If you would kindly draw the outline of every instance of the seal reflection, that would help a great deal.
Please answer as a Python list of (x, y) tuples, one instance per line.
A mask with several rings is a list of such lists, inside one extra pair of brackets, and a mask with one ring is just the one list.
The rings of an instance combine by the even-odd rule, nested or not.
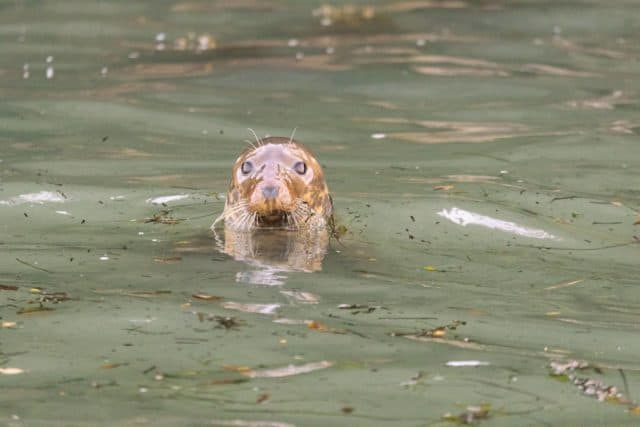
[(304, 229), (298, 230), (276, 229), (256, 229), (249, 231), (238, 231), (225, 227), (223, 233), (214, 230), (217, 250), (230, 256), (234, 259), (255, 268), (251, 270), (238, 272), (236, 276), (236, 282), (267, 285), (283, 285), (287, 277), (286, 272), (313, 272), (322, 270), (322, 263), (327, 251), (329, 240), (329, 232), (325, 229)]

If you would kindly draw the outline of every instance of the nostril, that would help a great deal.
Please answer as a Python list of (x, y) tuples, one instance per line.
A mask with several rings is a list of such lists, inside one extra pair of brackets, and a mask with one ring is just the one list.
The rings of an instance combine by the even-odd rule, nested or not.
[(263, 187), (262, 192), (263, 196), (267, 199), (273, 199), (277, 197), (278, 193), (278, 187), (274, 186), (266, 186), (268, 187)]

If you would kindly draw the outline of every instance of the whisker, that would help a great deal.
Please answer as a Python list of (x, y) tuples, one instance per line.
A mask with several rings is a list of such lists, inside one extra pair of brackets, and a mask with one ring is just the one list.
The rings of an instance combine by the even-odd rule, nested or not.
[(289, 144), (291, 144), (293, 141), (293, 139), (295, 135), (297, 128), (298, 127), (294, 127), (289, 140)]
[(255, 225), (257, 218), (257, 214), (255, 213), (250, 213), (247, 217), (245, 225), (245, 231), (251, 231), (255, 226)]
[(248, 202), (239, 202), (238, 204), (231, 207), (227, 209), (222, 213), (225, 215), (232, 215), (239, 212), (239, 211), (243, 211), (247, 210), (248, 204)]
[(244, 217), (243, 224), (243, 230), (246, 231), (250, 230), (252, 228), (250, 227), (253, 215), (254, 214), (247, 212)]
[(211, 227), (213, 229), (221, 221), (229, 222), (231, 226), (237, 221), (233, 217), (239, 212), (246, 209), (247, 202), (242, 201), (237, 204), (231, 207), (225, 208), (221, 214), (215, 219)]
[(255, 149), (257, 148), (252, 141), (248, 140), (249, 139), (245, 139), (244, 142), (248, 143), (251, 147)]
[(256, 141), (258, 145), (259, 146), (263, 145), (263, 141), (258, 137), (256, 133), (252, 128), (248, 128), (248, 129), (253, 135), (256, 140)]
[(244, 212), (239, 216), (238, 216), (234, 222), (234, 226), (233, 228), (240, 231), (244, 231), (246, 224), (246, 220), (249, 215), (249, 213), (248, 212)]
[(301, 215), (297, 210), (295, 210), (291, 212), (291, 219), (293, 220), (293, 224), (292, 224), (295, 228), (299, 228), (300, 225)]
[(216, 218), (211, 226), (211, 229), (214, 230), (217, 223), (225, 219), (225, 213), (223, 212)]
[(256, 213), (246, 212), (243, 215), (240, 229), (243, 231), (250, 231), (252, 228), (252, 224), (254, 220)]
[(237, 202), (236, 204), (232, 206), (227, 208), (226, 211), (230, 214), (236, 213), (239, 211), (243, 211), (248, 210), (248, 208), (249, 202), (244, 200)]

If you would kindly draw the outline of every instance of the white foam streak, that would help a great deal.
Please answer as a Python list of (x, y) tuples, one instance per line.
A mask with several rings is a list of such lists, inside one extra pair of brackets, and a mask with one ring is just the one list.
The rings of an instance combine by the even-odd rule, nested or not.
[(223, 303), (223, 307), (226, 309), (237, 310), (249, 313), (270, 314), (275, 314), (278, 309), (280, 308), (280, 304), (254, 304), (248, 303), (246, 304), (230, 301)]
[(490, 364), (491, 363), (485, 361), (473, 360), (461, 360), (457, 361), (448, 361), (445, 366), (454, 367), (468, 367), (489, 366)]
[(478, 225), (493, 229), (515, 234), (526, 237), (541, 239), (557, 239), (557, 237), (541, 229), (526, 228), (515, 223), (494, 218), (467, 211), (453, 206), (450, 210), (444, 209), (437, 214), (455, 223), (463, 226), (472, 225)]
[(177, 201), (185, 199), (189, 197), (189, 194), (182, 194), (178, 195), (163, 196), (159, 197), (146, 199), (147, 203), (156, 204), (165, 204), (170, 202)]
[(36, 193), (29, 193), (16, 196), (7, 200), (0, 200), (0, 205), (17, 205), (27, 203), (34, 203), (43, 204), (48, 202), (55, 203), (63, 203), (66, 199), (60, 192), (41, 191)]

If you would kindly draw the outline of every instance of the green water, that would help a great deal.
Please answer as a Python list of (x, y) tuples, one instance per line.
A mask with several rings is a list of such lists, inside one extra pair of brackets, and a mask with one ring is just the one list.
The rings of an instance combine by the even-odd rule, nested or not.
[[(10, 426), (70, 425), (403, 426), (456, 425), (442, 416), (462, 414), (468, 406), (487, 405), (477, 421), (484, 425), (639, 425), (640, 416), (629, 411), (640, 397), (640, 289), (639, 251), (640, 167), (639, 123), (640, 18), (634, 1), (475, 1), (375, 2), (313, 13), (320, 1), (0, 1), (0, 321), (0, 424)], [(349, 230), (340, 242), (332, 241), (319, 273), (269, 271), (271, 281), (259, 280), (262, 269), (217, 252), (209, 226), (221, 211), (232, 162), (244, 148), (250, 126), (260, 135), (295, 135), (314, 151), (324, 166), (340, 223)], [(624, 397), (601, 403), (569, 382), (550, 377), (550, 361), (580, 359), (598, 368), (576, 373), (618, 388)], [(456, 326), (439, 339), (414, 335), (444, 325)], [(186, 197), (157, 206), (150, 199), (178, 194)], [(163, 210), (178, 223), (150, 221)], [(481, 361), (476, 367), (447, 366), (452, 361)], [(221, 297), (214, 301), (194, 298), (198, 294)]]

